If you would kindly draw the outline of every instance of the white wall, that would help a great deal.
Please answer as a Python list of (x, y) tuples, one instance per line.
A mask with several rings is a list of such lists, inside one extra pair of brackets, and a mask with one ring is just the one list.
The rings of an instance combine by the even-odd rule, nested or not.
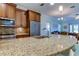
[(51, 16), (43, 15), (42, 13), (41, 17), (40, 30), (40, 35), (48, 35), (48, 31), (43, 30), (45, 27), (46, 29), (46, 24), (49, 23), (50, 23), (50, 31), (51, 33), (52, 24), (52, 20)]

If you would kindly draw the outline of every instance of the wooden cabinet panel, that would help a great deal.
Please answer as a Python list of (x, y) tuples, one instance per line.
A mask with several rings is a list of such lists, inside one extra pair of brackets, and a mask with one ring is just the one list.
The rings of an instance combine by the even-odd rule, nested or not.
[(25, 11), (22, 11), (22, 20), (21, 18), (22, 22), (22, 27), (27, 27), (27, 23), (26, 18)]
[(0, 17), (6, 18), (15, 19), (16, 15), (16, 5), (11, 3), (0, 3)]
[(0, 17), (4, 17), (5, 19), (6, 15), (6, 5), (2, 3), (0, 3)]
[(17, 9), (16, 12), (16, 27), (20, 27), (21, 25), (21, 11)]
[(25, 11), (18, 9), (16, 11), (16, 26), (18, 27), (22, 26), (20, 27), (26, 27), (27, 26), (26, 23), (27, 22), (26, 19)]
[(29, 10), (25, 13), (29, 15), (28, 16), (29, 21), (40, 21), (40, 13), (35, 12), (30, 10)]
[(17, 26), (16, 31), (17, 36), (19, 35), (23, 36), (21, 35), (25, 35), (25, 38), (28, 34), (29, 36), (29, 33), (26, 27), (26, 18), (25, 11), (17, 8), (16, 11), (16, 28)]
[(7, 8), (7, 18), (14, 19), (16, 18), (16, 5), (14, 4), (8, 3), (6, 4)]
[[(30, 10), (27, 10), (26, 13), (27, 25), (27, 26), (29, 30), (28, 29), (29, 35), (30, 36), (31, 35), (30, 32), (30, 21), (35, 21), (39, 22), (40, 20), (40, 13)], [(39, 32), (40, 32), (40, 31), (39, 30)]]
[(30, 11), (29, 14), (29, 19), (33, 21), (35, 20), (35, 13)]
[(35, 17), (36, 21), (40, 21), (40, 14), (36, 14)]

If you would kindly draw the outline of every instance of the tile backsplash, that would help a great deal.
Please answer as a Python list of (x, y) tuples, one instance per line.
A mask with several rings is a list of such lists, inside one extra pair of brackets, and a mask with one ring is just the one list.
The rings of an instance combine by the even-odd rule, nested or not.
[(0, 35), (6, 35), (15, 34), (15, 32), (14, 28), (9, 28), (4, 27), (0, 28)]

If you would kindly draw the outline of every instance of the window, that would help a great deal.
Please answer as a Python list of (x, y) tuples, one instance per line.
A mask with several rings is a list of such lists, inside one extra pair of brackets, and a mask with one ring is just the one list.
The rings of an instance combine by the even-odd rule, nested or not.
[(59, 33), (61, 30), (61, 26), (62, 25), (58, 24), (58, 29)]
[(74, 27), (74, 33), (78, 33), (78, 25), (74, 25), (73, 29)]
[(73, 27), (74, 26), (70, 25), (70, 33), (74, 32), (73, 31)]

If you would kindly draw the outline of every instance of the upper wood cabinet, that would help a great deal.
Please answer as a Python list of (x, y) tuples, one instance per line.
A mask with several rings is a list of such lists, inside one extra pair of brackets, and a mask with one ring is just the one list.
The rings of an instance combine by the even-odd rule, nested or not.
[(0, 3), (0, 17), (6, 18), (15, 19), (16, 17), (16, 5), (12, 3)]
[(11, 3), (6, 3), (6, 11), (7, 9), (6, 13), (6, 17), (11, 19), (15, 19), (16, 17), (16, 5)]
[(29, 19), (34, 21), (35, 19), (35, 13), (31, 11), (29, 11)]
[(25, 11), (22, 11), (22, 16), (21, 20), (22, 24), (23, 27), (27, 27), (27, 20), (26, 22), (27, 19), (26, 18)]
[(40, 14), (39, 13), (35, 13), (35, 17), (36, 21), (40, 21)]
[(33, 21), (40, 21), (40, 13), (30, 10), (29, 10), (25, 13), (28, 15), (27, 18), (28, 20)]
[(17, 9), (16, 12), (16, 27), (21, 27), (19, 26), (24, 27), (28, 26), (26, 24), (26, 21), (27, 23), (26, 18), (25, 11), (20, 9)]
[(20, 27), (21, 25), (21, 18), (22, 18), (21, 14), (21, 10), (20, 9), (16, 9), (16, 27)]
[(4, 17), (5, 19), (6, 15), (6, 4), (2, 3), (0, 3), (0, 17)]

